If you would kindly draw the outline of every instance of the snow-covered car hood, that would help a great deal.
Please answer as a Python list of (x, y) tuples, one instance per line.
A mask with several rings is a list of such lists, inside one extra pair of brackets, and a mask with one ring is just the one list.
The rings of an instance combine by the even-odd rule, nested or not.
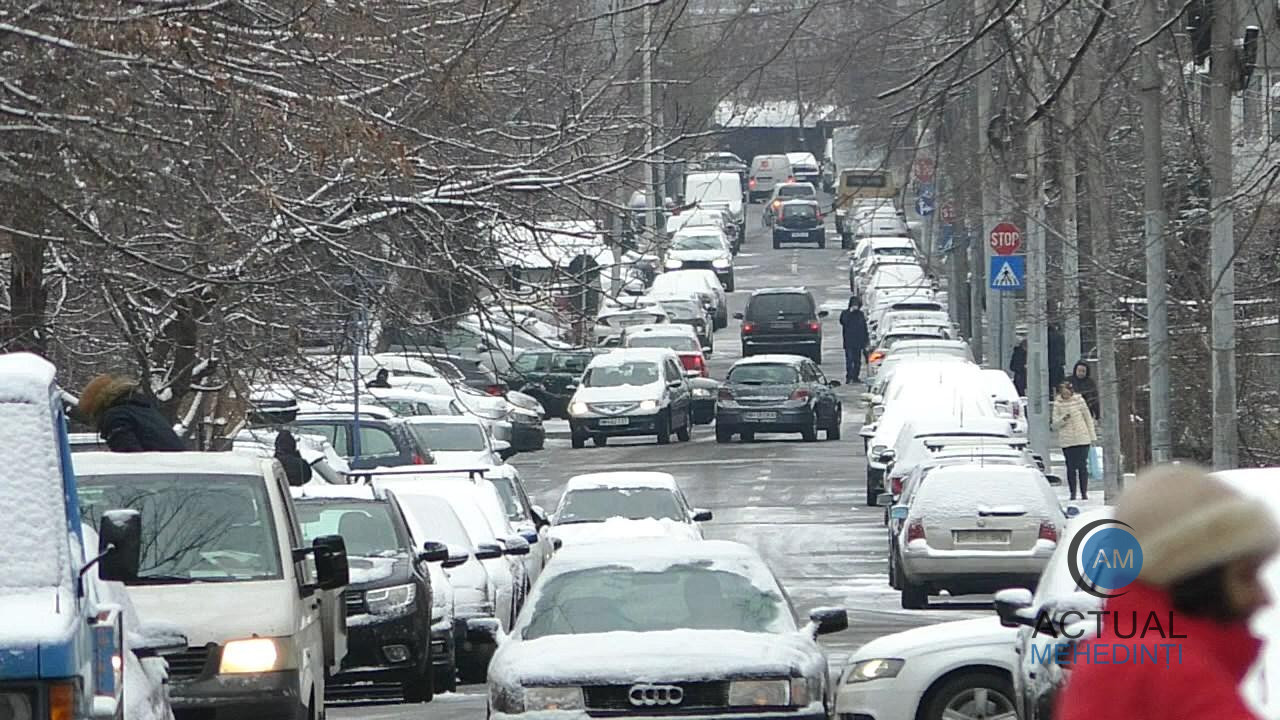
[(349, 586), (361, 585), (365, 586), (382, 584), (389, 579), (397, 575), (408, 577), (408, 560), (405, 556), (391, 557), (381, 557), (349, 556)]
[(616, 517), (600, 522), (578, 523), (552, 526), (549, 530), (552, 537), (560, 540), (566, 545), (624, 539), (655, 537), (675, 539), (702, 540), (702, 534), (696, 525), (665, 519), (646, 518), (642, 519), (632, 519)]
[(291, 580), (269, 580), (263, 581), (176, 584), (172, 585), (134, 585), (129, 587), (129, 592), (140, 617), (172, 624), (182, 629), (190, 646), (199, 647), (212, 643), (221, 645), (231, 640), (256, 636), (269, 637), (291, 636), (295, 633), (298, 620), (293, 611), (299, 601), (297, 585)]
[(654, 632), (618, 632), (549, 636), (527, 641), (511, 637), (499, 647), (489, 669), (490, 683), (507, 686), (570, 683), (576, 685), (609, 684), (628, 684), (641, 680), (652, 682), (698, 681), (740, 677), (785, 677), (812, 672), (813, 666), (825, 660), (813, 641), (797, 632), (784, 634), (751, 633), (734, 630), (706, 630), (680, 629)]
[(487, 451), (433, 451), (434, 465), (438, 467), (455, 467), (471, 469), (498, 465), (498, 459), (494, 457)]
[(722, 250), (672, 250), (668, 252), (668, 257), (684, 261), (712, 261), (716, 259), (723, 258), (727, 259), (731, 256)]
[(661, 397), (662, 389), (661, 383), (657, 382), (645, 385), (625, 385), (610, 387), (581, 387), (574, 393), (572, 401), (590, 403), (612, 403), (639, 402), (645, 400), (656, 400)]
[(39, 675), (40, 645), (68, 643), (77, 622), (83, 621), (77, 615), (74, 599), (67, 590), (53, 587), (6, 590), (0, 597), (0, 617), (7, 619), (0, 633), (0, 645), (5, 649), (0, 655), (0, 679), (26, 680)]
[(908, 659), (913, 656), (957, 648), (992, 645), (1012, 647), (1017, 638), (1018, 628), (1008, 628), (1001, 625), (997, 616), (979, 618), (934, 624), (878, 637), (862, 646), (849, 661), (848, 666), (860, 660), (878, 658), (895, 658)]

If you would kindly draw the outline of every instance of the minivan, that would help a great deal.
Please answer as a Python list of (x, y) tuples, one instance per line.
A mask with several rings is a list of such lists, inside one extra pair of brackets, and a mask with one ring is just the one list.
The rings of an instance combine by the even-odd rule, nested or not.
[(127, 508), (140, 513), (142, 529), (140, 570), (125, 582), (140, 615), (178, 627), (190, 641), (185, 651), (168, 656), (172, 703), (178, 717), (264, 717), (316, 720), (322, 716), (326, 678), (339, 670), (346, 653), (346, 616), (341, 593), (350, 580), (345, 545), (341, 536), (327, 535), (306, 545), (283, 468), (272, 458), (240, 453), (168, 452), (138, 453), (88, 452), (75, 456), (81, 519), (96, 523), (109, 509)]
[(740, 177), (735, 173), (721, 171), (691, 173), (685, 176), (684, 203), (713, 204), (726, 206), (733, 223), (738, 227), (738, 237), (744, 237), (746, 226), (744, 205)]
[(786, 182), (792, 179), (792, 171), (787, 155), (783, 154), (753, 156), (748, 184), (748, 196), (750, 202), (754, 202), (758, 199), (769, 197), (772, 193), (776, 184)]
[(811, 294), (804, 287), (763, 289), (754, 292), (749, 299), (745, 312), (735, 313), (734, 317), (743, 321), (740, 332), (743, 357), (772, 352), (807, 356), (816, 363), (821, 363), (822, 334), (821, 318), (828, 316), (828, 310), (818, 310)]

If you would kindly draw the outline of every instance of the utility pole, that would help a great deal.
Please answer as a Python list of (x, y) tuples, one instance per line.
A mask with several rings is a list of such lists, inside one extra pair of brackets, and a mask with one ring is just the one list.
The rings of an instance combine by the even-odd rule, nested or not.
[[(1025, 277), (1028, 338), (1027, 368), (1028, 372), (1029, 437), (1031, 448), (1048, 462), (1050, 441), (1048, 400), (1050, 396), (1047, 347), (1046, 230), (1046, 213), (1043, 188), (1046, 177), (1044, 170), (1044, 120), (1037, 120), (1027, 125), (1028, 203), (1028, 216), (1026, 232), (1027, 252)], [(1045, 86), (1043, 63), (1037, 61), (1036, 53), (1029, 50), (1026, 54), (1031, 71), (1029, 99), (1033, 107), (1039, 100)], [(1033, 27), (1040, 21), (1042, 14), (1042, 0), (1026, 0), (1026, 27)], [(1028, 42), (1035, 43), (1043, 40), (1045, 33), (1042, 29)]]
[[(981, 201), (981, 219), (969, 249), (974, 283), (971, 289), (971, 307), (975, 317), (973, 339), (980, 342), (983, 335), (982, 313), (984, 302), (988, 312), (1004, 301), (1002, 295), (991, 289), (985, 277), (993, 253), (986, 239), (994, 226), (999, 222), (996, 192), (995, 166), (988, 132), (992, 117), (992, 74), (989, 68), (982, 71), (977, 78), (977, 154)], [(998, 321), (988, 323), (991, 333), (983, 359), (988, 368), (1004, 368), (1008, 364), (999, 336), (999, 326)], [(985, 65), (990, 57), (991, 42), (985, 34), (978, 42), (978, 63)], [(974, 0), (974, 18), (978, 29), (984, 26), (988, 13), (983, 0)]]
[(1065, 246), (1063, 250), (1064, 286), (1062, 309), (1067, 365), (1066, 371), (1071, 372), (1075, 362), (1083, 358), (1081, 327), (1081, 305), (1079, 287), (1079, 234), (1077, 144), (1074, 81), (1069, 81), (1063, 92), (1062, 116), (1064, 129), (1061, 147), (1061, 176), (1063, 228)]
[(1236, 71), (1234, 40), (1235, 32), (1235, 0), (1216, 0), (1213, 10), (1210, 79), (1210, 114), (1211, 226), (1210, 275), (1212, 296), (1211, 311), (1212, 411), (1213, 469), (1226, 469), (1237, 467), (1238, 442), (1236, 414), (1236, 378), (1234, 308), (1235, 282), (1233, 265), (1234, 245), (1234, 227), (1231, 201), (1233, 184), (1232, 131), (1232, 93)]
[[(1161, 104), (1162, 78), (1159, 66), (1158, 40), (1152, 40), (1141, 50), (1141, 96), (1143, 124), (1144, 190), (1144, 236), (1148, 325), (1149, 396), (1149, 423), (1152, 460), (1158, 464), (1172, 460), (1170, 426), (1170, 352), (1167, 309), (1166, 258), (1164, 231), (1167, 221), (1163, 195), (1162, 109)], [(1163, 14), (1160, 0), (1143, 0), (1140, 19), (1143, 36), (1157, 35)]]
[(655, 156), (656, 136), (653, 66), (655, 49), (653, 44), (654, 9), (652, 4), (646, 3), (643, 9), (643, 16), (642, 79), (646, 145), (645, 149), (649, 183), (649, 210), (647, 216), (650, 232), (649, 242), (653, 242), (661, 233), (664, 192), (661, 186), (661, 165)]

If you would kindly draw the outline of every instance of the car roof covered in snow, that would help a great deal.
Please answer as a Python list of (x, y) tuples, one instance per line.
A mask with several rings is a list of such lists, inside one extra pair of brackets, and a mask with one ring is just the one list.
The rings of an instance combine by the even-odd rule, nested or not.
[(918, 418), (912, 421), (912, 432), (916, 437), (939, 436), (957, 436), (966, 435), (1000, 437), (1007, 437), (1012, 433), (1008, 422), (1005, 418), (989, 417), (978, 417), (970, 415), (963, 417), (931, 416)]
[(19, 402), (35, 404), (45, 404), (49, 402), (51, 387), (55, 381), (56, 369), (51, 363), (36, 355), (29, 353), (7, 353), (0, 356), (0, 402)]
[(648, 324), (624, 328), (624, 332), (627, 336), (642, 335), (668, 336), (679, 337), (692, 336), (696, 337), (696, 331), (689, 325), (676, 323), (668, 324)]
[(915, 241), (909, 237), (895, 237), (878, 236), (868, 238), (869, 243), (871, 248), (875, 249), (886, 248), (907, 247), (915, 249)]
[(658, 538), (642, 539), (568, 545), (557, 552), (543, 573), (560, 574), (595, 567), (617, 566), (629, 568), (639, 572), (661, 572), (675, 565), (706, 565), (750, 578), (758, 587), (774, 589), (778, 583), (761, 557), (751, 548), (741, 543), (719, 540), (705, 540), (692, 543), (686, 540)]
[(265, 464), (274, 461), (247, 453), (227, 452), (152, 452), (140, 453), (86, 452), (72, 456), (77, 475), (156, 475), (179, 474), (206, 475), (263, 475)]
[(584, 474), (571, 477), (565, 486), (565, 492), (576, 490), (599, 488), (659, 488), (675, 490), (679, 487), (670, 473), (647, 471), (614, 471)]
[(671, 350), (666, 348), (620, 348), (601, 355), (594, 356), (589, 363), (588, 368), (615, 366), (630, 362), (640, 361), (659, 362), (669, 357), (675, 357), (675, 353)]
[(804, 361), (806, 357), (798, 355), (778, 353), (755, 355), (737, 360), (732, 367), (751, 365), (774, 365), (778, 364), (791, 365), (798, 365)]
[(334, 485), (313, 481), (300, 486), (294, 486), (290, 488), (291, 494), (295, 500), (310, 500), (314, 501), (337, 500), (382, 501), (386, 499), (384, 494), (367, 485)]

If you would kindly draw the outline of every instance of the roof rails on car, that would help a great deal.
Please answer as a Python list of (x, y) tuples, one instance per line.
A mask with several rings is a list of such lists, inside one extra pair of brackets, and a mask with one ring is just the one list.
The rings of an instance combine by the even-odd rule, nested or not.
[(422, 466), (429, 469), (415, 469), (411, 471), (407, 471), (401, 468), (387, 469), (355, 470), (345, 473), (346, 477), (363, 481), (363, 484), (371, 484), (374, 476), (384, 476), (389, 477), (428, 474), (434, 475), (451, 474), (467, 474), (470, 480), (484, 477), (494, 468), (488, 467), (467, 468), (463, 467), (444, 467), (436, 468), (429, 466)]

